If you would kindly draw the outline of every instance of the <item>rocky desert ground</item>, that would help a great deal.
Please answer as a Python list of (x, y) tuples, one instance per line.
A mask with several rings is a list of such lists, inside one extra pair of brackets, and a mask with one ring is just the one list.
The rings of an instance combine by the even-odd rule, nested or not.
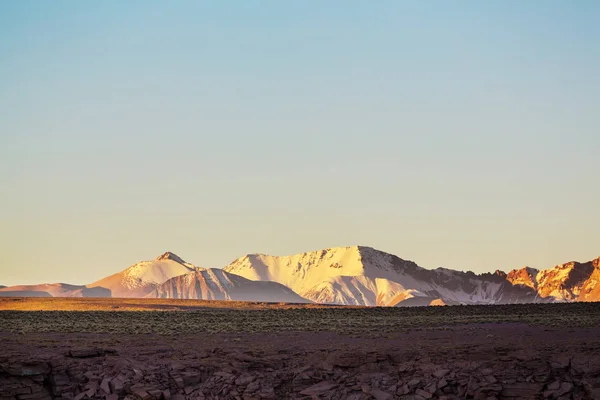
[(395, 308), (378, 308), (146, 299), (114, 299), (2, 298), (0, 302), (0, 400), (77, 399), (142, 399), (377, 399), (600, 399), (600, 303), (591, 303)]

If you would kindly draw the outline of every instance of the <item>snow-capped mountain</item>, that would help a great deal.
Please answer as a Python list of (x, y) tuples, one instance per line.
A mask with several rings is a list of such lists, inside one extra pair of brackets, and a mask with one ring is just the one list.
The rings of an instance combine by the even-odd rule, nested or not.
[(363, 246), (329, 249), (283, 257), (271, 256), (259, 254), (248, 255), (237, 260), (225, 268), (225, 271), (255, 280), (272, 281), (284, 284), (305, 298), (319, 303), (392, 306), (398, 305), (457, 304), (492, 304), (517, 303), (538, 301), (535, 290), (525, 287), (512, 285), (505, 278), (505, 274), (488, 274), (476, 275), (471, 272), (462, 272), (439, 268), (435, 270), (424, 269), (413, 262), (404, 260), (396, 256)]
[(176, 276), (182, 275), (196, 270), (198, 267), (186, 262), (176, 255), (170, 252), (167, 252), (152, 261), (144, 261), (136, 264), (120, 272), (107, 277), (88, 285), (89, 288), (98, 287), (108, 288), (112, 292), (112, 297), (126, 297), (130, 298), (143, 297), (147, 295), (163, 283), (168, 280)]
[(62, 283), (55, 283), (53, 284), (25, 285), (20, 285), (0, 288), (0, 296), (5, 297), (89, 297), (111, 297), (111, 291), (102, 287), (89, 288), (81, 285), (73, 285)]
[(307, 303), (307, 300), (299, 296), (287, 287), (276, 282), (264, 281), (252, 281), (243, 277), (228, 273), (220, 269), (210, 268), (212, 269), (201, 269), (169, 279), (146, 297), (161, 298), (220, 300), (254, 301), (265, 302)]
[(287, 256), (272, 256), (261, 254), (252, 254), (239, 258), (223, 269), (203, 269), (186, 262), (175, 254), (168, 252), (151, 261), (140, 262), (122, 271), (86, 286), (59, 284), (25, 285), (0, 288), (0, 296), (111, 297), (157, 297), (256, 301), (271, 302), (299, 302), (308, 301), (317, 303), (376, 306), (406, 306), (472, 304), (502, 304), (565, 301), (600, 301), (600, 258), (587, 262), (567, 262), (546, 270), (539, 270), (527, 267), (513, 270), (507, 274), (501, 271), (479, 274), (440, 268), (432, 270), (423, 268), (412, 262), (369, 247), (354, 246), (328, 249)]

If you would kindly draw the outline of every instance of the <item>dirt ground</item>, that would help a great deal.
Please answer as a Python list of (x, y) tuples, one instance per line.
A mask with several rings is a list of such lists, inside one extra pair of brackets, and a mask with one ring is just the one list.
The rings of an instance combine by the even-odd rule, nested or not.
[[(317, 309), (305, 310), (308, 319), (322, 319), (323, 325), (338, 328), (313, 331), (308, 329), (281, 330), (278, 323), (262, 331), (244, 329), (239, 323), (228, 325), (226, 320), (214, 322), (233, 330), (214, 332), (190, 329), (176, 321), (177, 330), (167, 329), (168, 333), (127, 333), (121, 324), (128, 319), (135, 328), (143, 318), (152, 320), (156, 312), (38, 312), (0, 311), (0, 400), (75, 399), (220, 399), (528, 399), (554, 398), (567, 399), (600, 399), (600, 326), (594, 323), (598, 305), (542, 308), (543, 319), (525, 322), (512, 322), (514, 315), (536, 309), (526, 306), (510, 313), (505, 309), (463, 309), (461, 313), (473, 316), (481, 312), (495, 317), (493, 322), (443, 324), (444, 312), (452, 319), (461, 310), (451, 307), (405, 311), (366, 309), (389, 319), (396, 314), (427, 323), (423, 316), (432, 313), (442, 319), (432, 326), (406, 322), (408, 329), (395, 325), (368, 325), (374, 319), (359, 318), (365, 310), (328, 309), (327, 313), (339, 312), (341, 316), (328, 325)], [(189, 316), (197, 322), (205, 312), (197, 309), (192, 313), (173, 311), (162, 313), (156, 324), (168, 324), (169, 320)], [(568, 310), (579, 317), (562, 326), (550, 322), (554, 314), (560, 322)], [(344, 318), (355, 318), (352, 334), (347, 333), (337, 325)], [(242, 318), (223, 308), (217, 316), (207, 312), (205, 318)], [(118, 319), (111, 332), (90, 330), (101, 325), (109, 325), (114, 318)], [(287, 314), (291, 328), (305, 325), (291, 319), (300, 314)], [(258, 308), (251, 316), (258, 317), (269, 310)], [(80, 333), (82, 325), (91, 329)], [(89, 325), (90, 320), (97, 321), (97, 325)]]

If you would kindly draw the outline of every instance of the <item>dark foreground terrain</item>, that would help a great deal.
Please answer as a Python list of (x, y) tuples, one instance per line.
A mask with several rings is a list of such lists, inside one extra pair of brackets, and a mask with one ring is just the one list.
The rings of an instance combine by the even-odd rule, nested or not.
[(600, 399), (600, 303), (409, 308), (360, 308), (164, 300), (74, 299), (1, 299), (0, 306), (0, 400), (75, 399), (211, 399), (490, 399)]

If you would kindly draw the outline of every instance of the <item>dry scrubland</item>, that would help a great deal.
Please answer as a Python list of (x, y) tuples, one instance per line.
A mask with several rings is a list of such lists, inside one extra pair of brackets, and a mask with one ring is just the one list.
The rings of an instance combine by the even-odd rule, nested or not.
[(600, 399), (600, 303), (408, 308), (376, 308), (164, 300), (96, 299), (0, 299), (0, 400), (206, 400), (213, 399), (242, 400), (282, 399), (379, 400), (549, 399), (574, 400)]
[(137, 334), (157, 334), (206, 333), (307, 331), (312, 332), (327, 331), (342, 334), (364, 334), (373, 335), (402, 332), (412, 329), (445, 329), (456, 325), (478, 323), (523, 323), (548, 327), (571, 327), (575, 328), (600, 327), (600, 303), (542, 304), (397, 308), (376, 308), (286, 304), (275, 304), (213, 301), (144, 299), (26, 299), (13, 298), (0, 300), (0, 330), (10, 332), (83, 332)]

